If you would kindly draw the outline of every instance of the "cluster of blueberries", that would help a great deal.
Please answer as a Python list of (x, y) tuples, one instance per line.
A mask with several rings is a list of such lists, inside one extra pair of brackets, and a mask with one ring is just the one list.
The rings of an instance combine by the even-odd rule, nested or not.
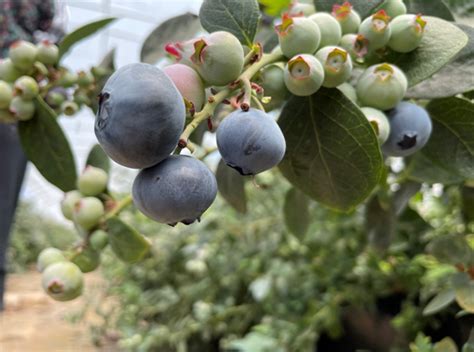
[[(179, 61), (161, 70), (151, 65), (140, 63), (128, 65), (115, 72), (109, 79), (102, 90), (95, 127), (96, 136), (106, 153), (116, 162), (127, 167), (142, 169), (135, 180), (132, 193), (135, 206), (150, 218), (173, 226), (178, 223), (190, 224), (197, 220), (212, 203), (217, 193), (216, 180), (212, 173), (202, 162), (191, 156), (171, 155), (178, 145), (185, 125), (186, 117), (205, 109), (206, 87), (213, 87), (213, 92), (232, 86), (227, 102), (241, 99), (245, 92), (242, 72), (253, 63), (246, 60), (245, 50), (233, 34), (223, 31), (219, 31), (200, 38), (166, 45), (166, 50)], [(408, 85), (405, 75), (398, 67), (388, 63), (381, 63), (368, 67), (359, 77), (355, 87), (348, 83), (353, 73), (353, 61), (360, 63), (378, 56), (388, 47), (392, 50), (405, 53), (416, 49), (422, 38), (426, 22), (418, 15), (406, 14), (406, 8), (401, 0), (386, 1), (382, 9), (362, 21), (349, 3), (334, 6), (332, 14), (321, 12), (315, 13), (314, 5), (294, 2), (276, 27), (280, 44), (273, 52), (281, 52), (281, 60), (287, 59), (286, 65), (281, 62), (269, 64), (251, 77), (252, 88), (263, 90), (271, 96), (266, 110), (278, 109), (291, 93), (298, 96), (308, 96), (317, 92), (321, 87), (338, 88), (357, 104), (373, 126), (385, 154), (389, 156), (407, 156), (425, 146), (431, 132), (431, 120), (424, 109), (410, 102), (402, 102)], [(226, 164), (245, 175), (253, 175), (272, 168), (282, 160), (286, 147), (284, 136), (274, 119), (257, 103), (258, 108), (242, 109), (231, 106), (218, 126), (216, 134), (218, 150)], [(212, 103), (215, 96), (211, 96), (206, 100)]]
[(76, 228), (83, 238), (88, 240), (80, 243), (70, 250), (62, 251), (56, 248), (46, 248), (40, 254), (37, 260), (37, 268), (42, 274), (42, 286), (46, 293), (55, 300), (62, 301), (71, 300), (81, 295), (83, 287), (83, 273), (91, 272), (99, 266), (101, 252), (108, 244), (108, 233), (98, 228), (99, 224), (106, 212), (108, 173), (102, 169), (91, 166), (87, 166), (79, 177), (77, 183), (77, 190), (66, 192), (61, 203), (61, 209), (64, 217), (74, 222)]
[(50, 107), (57, 113), (62, 113), (69, 116), (74, 115), (82, 105), (90, 105), (95, 89), (95, 76), (100, 73), (94, 69), (90, 72), (86, 71), (72, 72), (63, 67), (57, 67), (59, 55), (59, 50), (56, 45), (46, 40), (36, 44), (21, 40), (13, 43), (9, 48), (8, 57), (0, 61), (0, 123), (12, 124), (21, 121), (27, 121), (33, 118), (36, 108), (34, 101), (38, 95), (42, 96)]

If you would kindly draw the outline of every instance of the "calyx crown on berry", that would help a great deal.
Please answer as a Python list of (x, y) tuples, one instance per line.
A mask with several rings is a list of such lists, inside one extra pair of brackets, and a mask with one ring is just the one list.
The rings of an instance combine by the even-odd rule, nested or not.
[(350, 2), (346, 1), (341, 5), (337, 4), (333, 5), (332, 13), (334, 17), (336, 17), (338, 19), (343, 19), (347, 17), (351, 12), (353, 8), (352, 4)]
[(393, 67), (390, 64), (384, 63), (382, 64), (381, 64), (374, 69), (374, 73), (377, 74), (378, 78), (382, 80), (383, 81), (389, 80), (392, 76), (394, 72), (394, 71)]
[(325, 67), (334, 72), (336, 72), (340, 71), (343, 66), (343, 65), (347, 60), (348, 53), (344, 50), (342, 50), (338, 48), (334, 48), (328, 55), (326, 60)]
[(289, 71), (292, 77), (298, 80), (307, 78), (310, 74), (311, 69), (307, 62), (306, 62), (302, 56), (298, 56), (295, 58), (291, 59), (288, 63), (288, 65)]
[(292, 16), (288, 15), (290, 14), (285, 13), (282, 17), (282, 23), (279, 25), (275, 26), (275, 28), (277, 32), (280, 36), (284, 36), (284, 35), (288, 34), (289, 31), (294, 22)]
[(417, 14), (415, 18), (415, 30), (419, 33), (423, 33), (425, 27), (427, 23), (421, 16), (422, 16), (421, 14)]
[(382, 32), (386, 29), (391, 18), (387, 14), (384, 10), (379, 10), (379, 11), (375, 13), (372, 17), (372, 25), (375, 31)]

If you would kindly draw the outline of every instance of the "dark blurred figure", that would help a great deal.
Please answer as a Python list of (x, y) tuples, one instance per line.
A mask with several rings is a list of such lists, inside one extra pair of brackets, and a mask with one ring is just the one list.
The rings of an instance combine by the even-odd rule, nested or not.
[[(6, 255), (11, 227), (14, 216), (19, 194), (24, 176), (27, 161), (20, 144), (16, 125), (0, 124), (0, 312), (4, 307), (3, 296), (5, 287), (6, 265)], [(18, 39), (33, 42), (37, 31), (46, 32), (50, 30), (52, 26), (55, 10), (54, 0), (0, 0), (0, 57), (7, 56), (9, 46)]]

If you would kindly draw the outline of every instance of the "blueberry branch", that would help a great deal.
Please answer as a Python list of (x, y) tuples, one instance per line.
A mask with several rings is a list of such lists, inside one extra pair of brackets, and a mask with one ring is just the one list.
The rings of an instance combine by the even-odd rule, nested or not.
[[(201, 123), (212, 116), (217, 106), (229, 97), (234, 92), (236, 88), (232, 86), (228, 86), (223, 90), (216, 94), (210, 97), (208, 102), (200, 112), (196, 113), (193, 119), (186, 127), (180, 138), (180, 143), (185, 146), (186, 146), (189, 137), (199, 125)], [(280, 48), (276, 48), (272, 53), (263, 55), (261, 59), (248, 67), (237, 80), (243, 84), (250, 81), (257, 72), (264, 67), (279, 60), (283, 59), (283, 55)]]
[(131, 204), (133, 200), (131, 195), (129, 195), (117, 202), (115, 206), (105, 215), (104, 220), (105, 221), (117, 215), (118, 214), (125, 208)]

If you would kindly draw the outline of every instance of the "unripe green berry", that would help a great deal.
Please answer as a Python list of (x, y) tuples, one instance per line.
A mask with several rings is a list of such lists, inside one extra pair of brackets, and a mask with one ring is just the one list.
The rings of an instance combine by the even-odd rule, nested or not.
[(350, 99), (353, 103), (357, 104), (357, 95), (355, 87), (350, 84), (351, 83), (346, 82), (336, 87), (342, 92), (343, 92), (346, 97)]
[(31, 43), (24, 41), (20, 40), (15, 42), (10, 46), (9, 51), (9, 57), (15, 67), (22, 71), (27, 71), (32, 68), (37, 56), (37, 49), (35, 45)]
[(21, 76), (22, 76), (22, 72), (15, 67), (12, 62), (11, 59), (7, 58), (7, 59), (0, 60), (0, 79), (11, 83)]
[(92, 248), (97, 251), (101, 251), (102, 250), (107, 246), (108, 242), (108, 233), (102, 230), (97, 230), (92, 233), (90, 237), (89, 242)]
[(407, 9), (406, 6), (402, 0), (385, 0), (381, 6), (380, 9), (385, 10), (385, 11), (389, 17), (394, 18), (398, 16), (403, 15), (407, 13)]
[(75, 223), (85, 230), (89, 230), (95, 227), (105, 212), (104, 207), (102, 203), (98, 198), (92, 197), (85, 197), (80, 200), (75, 204), (73, 212), (73, 218)]
[(77, 83), (79, 86), (84, 88), (89, 86), (94, 83), (94, 77), (90, 72), (84, 71), (79, 71), (77, 75)]
[(358, 33), (357, 32), (361, 23), (361, 19), (359, 14), (354, 10), (352, 6), (349, 2), (346, 2), (342, 5), (337, 5), (337, 4), (333, 6), (332, 15), (339, 23), (341, 27), (342, 34), (354, 33)]
[(48, 104), (54, 108), (60, 107), (63, 102), (67, 99), (67, 92), (59, 88), (54, 88), (48, 92), (45, 99)]
[(424, 29), (426, 25), (426, 21), (423, 20), (420, 15), (413, 15), (410, 14), (406, 15), (400, 15), (390, 22), (391, 36), (388, 45), (392, 50), (403, 53), (407, 53), (416, 49), (419, 45), (422, 39), (424, 33)]
[(381, 146), (388, 139), (390, 132), (390, 125), (387, 116), (380, 110), (369, 107), (362, 107), (361, 110), (364, 114), (372, 126), (377, 136), (378, 140)]
[(67, 88), (71, 87), (77, 83), (77, 81), (78, 77), (76, 73), (70, 71), (64, 70), (63, 70), (62, 74), (58, 81), (58, 85), (63, 86), (61, 87)]
[(48, 266), (44, 271), (42, 275), (42, 287), (49, 296), (58, 301), (69, 301), (81, 295), (83, 286), (83, 275), (79, 268), (74, 264), (70, 262), (58, 262)]
[(41, 251), (37, 259), (37, 268), (39, 272), (43, 272), (49, 265), (59, 262), (67, 261), (62, 251), (56, 248), (49, 247)]
[(78, 111), (79, 109), (78, 104), (72, 101), (64, 101), (61, 105), (61, 110), (64, 115), (68, 116), (72, 116), (76, 114)]
[(107, 172), (102, 169), (92, 166), (88, 165), (83, 172), (79, 177), (77, 183), (77, 187), (80, 192), (85, 196), (95, 196), (100, 194), (104, 192), (107, 186), (108, 178)]
[(366, 69), (359, 79), (356, 88), (358, 98), (362, 105), (377, 108), (381, 110), (386, 110), (394, 108), (403, 98), (406, 92), (408, 84), (407, 80), (403, 72), (397, 67), (387, 63), (374, 65)]
[(373, 51), (381, 48), (387, 45), (390, 39), (391, 29), (389, 25), (390, 17), (386, 14), (384, 10), (380, 10), (375, 14), (365, 19), (361, 24), (359, 30), (359, 34), (362, 34), (369, 42), (369, 50)]
[(74, 253), (72, 257), (71, 262), (78, 266), (82, 273), (86, 273), (94, 271), (98, 267), (100, 263), (100, 253), (89, 247), (79, 248), (76, 253)]
[(4, 109), (8, 108), (13, 97), (13, 91), (11, 87), (8, 83), (4, 81), (0, 81), (0, 109)]
[(78, 106), (85, 105), (90, 106), (91, 102), (91, 100), (86, 92), (82, 90), (76, 90), (73, 97), (74, 101)]
[(37, 44), (37, 60), (46, 65), (53, 65), (57, 63), (59, 56), (59, 48), (53, 43), (47, 40), (45, 40)]
[(33, 76), (47, 76), (49, 72), (47, 67), (42, 62), (36, 61), (34, 64), (34, 69)]
[(315, 13), (316, 11), (314, 4), (310, 3), (302, 3), (295, 0), (290, 4), (289, 9), (289, 15), (292, 16), (309, 16)]
[(338, 45), (340, 40), (342, 36), (342, 32), (341, 27), (339, 23), (331, 14), (323, 12), (313, 14), (309, 18), (317, 24), (321, 34), (321, 40), (319, 46), (321, 48), (332, 45)]
[(298, 96), (308, 96), (314, 94), (321, 86), (324, 80), (324, 70), (322, 65), (314, 56), (306, 54), (298, 55), (289, 60), (285, 67), (284, 78), (286, 86), (291, 93)]
[(279, 39), (279, 44), (284, 55), (289, 58), (299, 54), (311, 54), (315, 53), (320, 44), (321, 34), (318, 26), (315, 21), (304, 17), (294, 17), (294, 18), (284, 15), (282, 20), (282, 24), (277, 26), (276, 27)]
[(15, 81), (14, 85), (15, 95), (19, 96), (25, 100), (31, 100), (35, 98), (39, 93), (39, 87), (37, 82), (32, 77), (26, 76), (22, 76)]
[(77, 202), (83, 198), (83, 196), (79, 191), (75, 190), (65, 193), (63, 198), (61, 202), (61, 209), (64, 216), (66, 218), (70, 220), (73, 220), (73, 214), (74, 208)]
[(212, 32), (208, 37), (194, 41), (194, 52), (191, 58), (193, 66), (208, 85), (222, 86), (230, 83), (237, 79), (243, 68), (244, 58), (244, 54), (242, 46), (237, 38), (231, 33), (223, 31)]
[(6, 109), (0, 109), (0, 123), (11, 124), (15, 123), (19, 120), (14, 116), (15, 115)]
[(340, 45), (343, 48), (348, 52), (353, 60), (358, 62), (363, 61), (364, 57), (367, 55), (368, 51), (369, 42), (363, 35), (359, 34), (346, 34), (341, 38)]
[(347, 51), (339, 47), (333, 46), (328, 46), (319, 50), (315, 55), (322, 65), (324, 69), (324, 77), (323, 86), (329, 88), (337, 87), (349, 79), (351, 75), (353, 66), (351, 58)]
[(35, 112), (35, 105), (33, 101), (29, 100), (25, 100), (19, 96), (15, 96), (11, 101), (9, 107), (10, 112), (19, 120), (24, 121), (30, 120), (34, 116)]
[(265, 110), (270, 111), (280, 107), (285, 101), (289, 94), (288, 90), (286, 87), (284, 79), (284, 67), (283, 63), (278, 63), (269, 65), (264, 68), (261, 73), (261, 86), (264, 91), (264, 95), (272, 98), (269, 103), (265, 105)]
[(192, 68), (186, 65), (177, 63), (166, 67), (163, 70), (166, 74), (173, 82), (181, 94), (185, 99), (193, 104), (195, 111), (200, 111), (205, 103), (205, 90), (203, 81), (197, 72)]

